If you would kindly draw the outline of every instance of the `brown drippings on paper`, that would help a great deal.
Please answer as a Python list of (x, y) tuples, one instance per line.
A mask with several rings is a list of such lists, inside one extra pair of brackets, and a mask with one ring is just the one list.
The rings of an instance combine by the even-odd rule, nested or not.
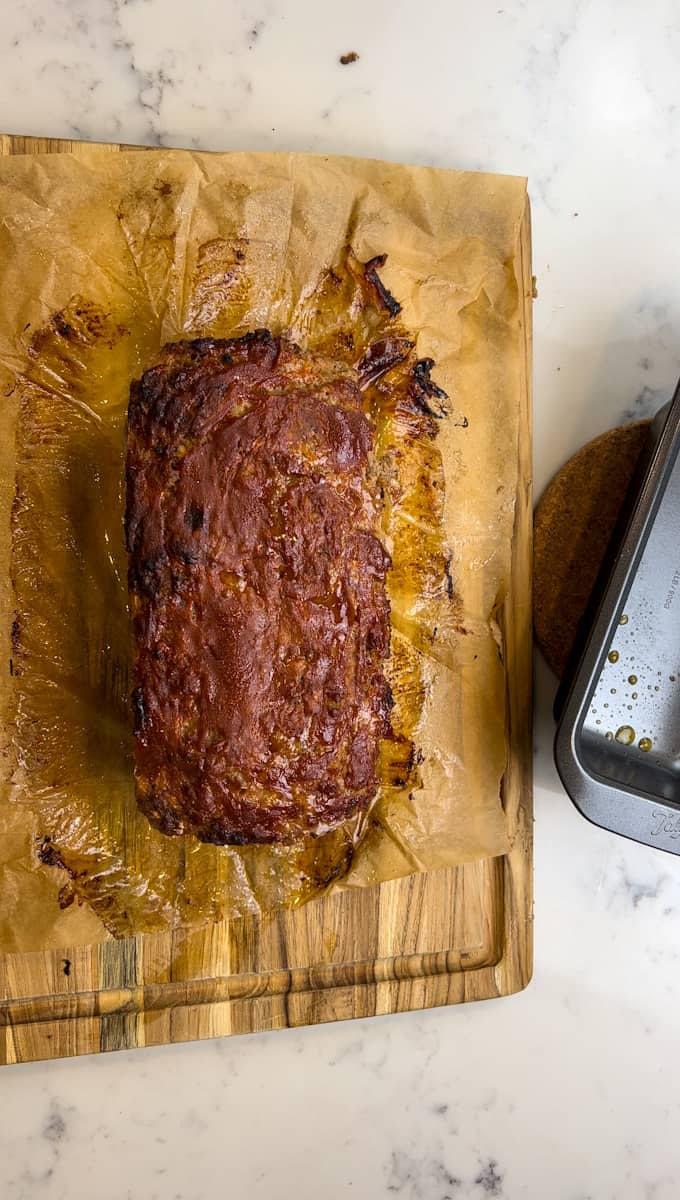
[(87, 347), (99, 343), (111, 350), (118, 340), (130, 332), (126, 327), (113, 321), (111, 314), (97, 304), (76, 296), (65, 308), (53, 315), (46, 325), (32, 335), (27, 351), (31, 358), (49, 366), (51, 359), (65, 363), (70, 360), (60, 346), (60, 341), (69, 343), (73, 346)]
[[(0, 315), (0, 367), (15, 388), (18, 417), (12, 577), (17, 601), (7, 595), (8, 630), (16, 606), (22, 678), (11, 678), (9, 746), (15, 764), (3, 813), (0, 946), (25, 949), (96, 939), (92, 911), (105, 930), (124, 934), (302, 902), (330, 886), (360, 886), (409, 872), (503, 852), (509, 839), (497, 791), (504, 764), (504, 680), (491, 625), (508, 577), (517, 463), (506, 449), (517, 423), (517, 290), (509, 271), (525, 199), (521, 182), (497, 180), (485, 190), (479, 178), (368, 163), (268, 156), (205, 156), (160, 152), (110, 158), (88, 168), (67, 158), (47, 158), (38, 176), (18, 159), (3, 165), (14, 217), (3, 233), (3, 281), (16, 298), (15, 313)], [(378, 461), (393, 568), (391, 575), (393, 739), (383, 747), (380, 797), (369, 815), (302, 848), (220, 848), (162, 838), (135, 809), (130, 765), (129, 652), (122, 525), (122, 467), (127, 389), (167, 339), (237, 334), (255, 325), (288, 330), (297, 341), (364, 367), (369, 404), (380, 415), (385, 385), (374, 374), (385, 360), (405, 402), (379, 420)], [(48, 246), (60, 269), (44, 278), (39, 263)], [(35, 839), (48, 838), (50, 866), (39, 866)], [(358, 259), (374, 261), (368, 298)], [(504, 482), (501, 498), (490, 500), (489, 477)], [(444, 416), (439, 389), (453, 395), (451, 416)], [(50, 218), (36, 230), (34, 198)], [(348, 232), (358, 258), (343, 255)], [(476, 419), (462, 431), (463, 411)]]

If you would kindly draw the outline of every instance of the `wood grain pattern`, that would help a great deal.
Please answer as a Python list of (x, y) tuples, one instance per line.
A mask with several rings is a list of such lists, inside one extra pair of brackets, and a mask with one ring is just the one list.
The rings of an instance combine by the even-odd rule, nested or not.
[[(518, 821), (518, 835), (508, 856), (398, 880), (373, 888), (346, 891), (267, 918), (225, 922), (197, 932), (151, 935), (52, 952), (6, 956), (0, 959), (0, 1064), (272, 1029), (458, 1003), (510, 994), (527, 986), (532, 969), (531, 595), (530, 590), (531, 544), (531, 244), (528, 202), (521, 233), (518, 272), (523, 300), (523, 403), (519, 451), (522, 488), (516, 510), (511, 585), (501, 617), (507, 662), (510, 760), (503, 787), (503, 804)], [(2, 155), (71, 152), (81, 156), (119, 151), (120, 146), (1, 136)]]

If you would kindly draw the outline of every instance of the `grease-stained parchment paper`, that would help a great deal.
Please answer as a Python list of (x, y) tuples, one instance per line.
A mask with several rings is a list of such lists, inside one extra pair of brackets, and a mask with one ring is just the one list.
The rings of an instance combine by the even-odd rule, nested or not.
[[(30, 156), (0, 160), (0, 336), (3, 635), (2, 681), (4, 782), (0, 803), (0, 951), (34, 950), (100, 940), (302, 903), (334, 887), (365, 886), (410, 873), (503, 854), (513, 838), (500, 796), (508, 752), (505, 666), (497, 615), (507, 595), (518, 473), (522, 337), (517, 251), (527, 192), (521, 179), (292, 154), (205, 154), (163, 150), (138, 153)], [(399, 324), (415, 341), (418, 356), (433, 359), (432, 378), (447, 395), (433, 441), (399, 456), (399, 429), (391, 431), (396, 488), (385, 537), (393, 557), (391, 674), (397, 723), (408, 726), (408, 762), (387, 758), (380, 791), (369, 812), (335, 832), (298, 847), (217, 847), (161, 835), (137, 810), (134, 799), (129, 702), (130, 645), (123, 532), (125, 421), (130, 382), (153, 363), (165, 341), (204, 335), (233, 336), (258, 327), (287, 332), (302, 344), (324, 344), (326, 318), (339, 338), (345, 319), (337, 306), (325, 316), (328, 278), (342, 277), (349, 252), (362, 262), (386, 253), (381, 279), (400, 305)], [(430, 507), (418, 490), (426, 475), (440, 492)]]

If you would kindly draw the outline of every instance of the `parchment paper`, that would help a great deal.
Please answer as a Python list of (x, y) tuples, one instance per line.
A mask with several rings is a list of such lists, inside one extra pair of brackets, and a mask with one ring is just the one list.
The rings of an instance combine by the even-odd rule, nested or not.
[[(409, 873), (505, 853), (512, 838), (499, 795), (507, 752), (503, 649), (495, 615), (507, 592), (516, 493), (521, 338), (516, 253), (525, 200), (525, 180), (302, 155), (200, 154), (162, 151), (93, 156), (88, 162), (63, 154), (0, 161), (0, 385), (2, 389), (2, 577), (5, 585), (4, 784), (0, 805), (0, 952), (79, 944), (301, 902), (331, 887), (364, 886)], [(288, 848), (218, 848), (158, 834), (136, 810), (132, 785), (128, 691), (129, 654), (122, 519), (122, 469), (128, 388), (168, 340), (205, 334), (230, 336), (258, 327), (290, 331), (301, 342), (312, 336), (315, 299), (329, 268), (341, 263), (349, 245), (361, 261), (387, 253), (381, 277), (402, 306), (402, 325), (417, 336), (417, 353), (434, 359), (433, 376), (451, 398), (436, 441), (445, 481), (442, 523), (405, 505), (393, 530), (392, 621), (398, 707), (417, 707), (417, 776), (387, 779), (368, 818), (293, 855)], [(446, 549), (446, 585), (421, 598), (412, 573), (440, 532)], [(416, 677), (418, 704), (406, 693)]]

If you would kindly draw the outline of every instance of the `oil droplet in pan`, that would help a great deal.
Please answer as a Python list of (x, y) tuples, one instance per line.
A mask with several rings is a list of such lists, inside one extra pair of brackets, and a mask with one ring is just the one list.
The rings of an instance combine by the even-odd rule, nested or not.
[(616, 663), (619, 659), (619, 652), (615, 650), (611, 650), (608, 655), (608, 660), (612, 663)]
[(615, 739), (620, 743), (626, 745), (631, 745), (635, 739), (635, 731), (630, 725), (624, 725), (618, 729), (615, 735)]
[(647, 737), (644, 737), (639, 740), (638, 745), (639, 749), (644, 752), (649, 752), (652, 748), (653, 743), (651, 739)]
[(605, 735), (606, 739), (610, 741), (614, 739), (614, 735), (611, 731), (607, 731)]
[(638, 680), (637, 676), (633, 674), (631, 674), (628, 678), (628, 682), (632, 685), (633, 685), (637, 684)]
[(624, 625), (628, 623), (628, 616), (624, 614), (620, 617), (619, 621), (619, 625)]
[(616, 693), (616, 688), (611, 688), (610, 690), (610, 694), (615, 695)]
[(638, 694), (637, 692), (633, 692), (631, 695), (633, 700), (637, 700), (638, 698)]

